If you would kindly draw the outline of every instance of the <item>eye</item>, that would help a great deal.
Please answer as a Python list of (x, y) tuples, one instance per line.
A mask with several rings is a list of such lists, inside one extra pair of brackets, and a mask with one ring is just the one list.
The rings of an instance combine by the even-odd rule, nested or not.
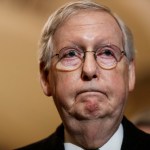
[(104, 47), (98, 50), (97, 52), (97, 56), (100, 57), (108, 58), (115, 57), (114, 50), (112, 48), (105, 46), (107, 47)]
[(112, 50), (108, 49), (104, 49), (102, 52), (102, 54), (103, 54), (107, 56), (114, 56), (114, 54)]
[(60, 54), (60, 58), (73, 58), (78, 56), (79, 55), (77, 51), (78, 50), (72, 49), (65, 49), (61, 51)]
[(66, 56), (71, 57), (73, 57), (77, 55), (75, 50), (70, 50), (66, 55)]

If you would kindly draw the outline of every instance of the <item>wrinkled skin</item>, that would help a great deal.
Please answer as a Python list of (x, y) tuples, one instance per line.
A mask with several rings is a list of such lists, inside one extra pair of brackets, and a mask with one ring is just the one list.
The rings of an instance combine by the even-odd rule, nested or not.
[[(134, 66), (134, 62), (129, 62), (125, 55), (120, 61), (115, 68), (108, 70), (103, 69), (97, 65), (92, 53), (86, 53), (85, 61), (81, 67), (73, 71), (67, 72), (62, 71), (58, 71), (55, 67), (55, 60), (52, 60), (51, 67), (47, 76), (42, 70), (41, 73), (41, 82), (43, 89), (44, 93), (48, 96), (53, 96), (55, 103), (66, 129), (65, 132), (65, 140), (73, 143), (79, 146), (86, 148), (93, 148), (100, 147), (109, 140), (117, 129), (121, 121), (128, 94), (134, 87), (135, 77)], [(115, 45), (122, 49), (124, 48), (122, 42), (123, 40), (122, 33), (119, 27), (114, 18), (105, 12), (93, 11), (81, 11), (67, 20), (63, 25), (59, 27), (55, 33), (54, 38), (54, 42), (56, 53), (64, 47), (77, 45), (82, 47), (86, 50), (91, 51), (96, 47), (102, 44), (106, 44), (110, 43)]]

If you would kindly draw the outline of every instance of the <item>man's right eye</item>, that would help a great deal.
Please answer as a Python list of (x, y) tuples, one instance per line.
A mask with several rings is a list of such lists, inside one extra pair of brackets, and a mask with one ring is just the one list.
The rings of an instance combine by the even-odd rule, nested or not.
[(66, 52), (61, 56), (64, 58), (70, 58), (78, 55), (78, 53), (74, 50), (70, 50)]

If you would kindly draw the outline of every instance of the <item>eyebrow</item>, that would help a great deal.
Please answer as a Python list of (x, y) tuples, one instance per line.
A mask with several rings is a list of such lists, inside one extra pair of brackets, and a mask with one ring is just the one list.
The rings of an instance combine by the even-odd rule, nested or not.
[[(112, 42), (106, 38), (102, 38), (104, 39), (99, 39), (101, 40), (98, 39), (95, 41), (92, 48), (94, 49), (92, 50), (95, 50), (104, 45), (114, 45), (118, 47), (120, 47), (120, 46), (119, 42), (118, 45), (116, 42)], [(63, 46), (65, 47), (71, 47), (81, 49), (82, 51), (86, 51), (87, 48), (86, 45), (85, 46), (83, 42), (81, 42), (80, 38), (77, 40), (70, 40), (66, 43), (69, 43), (65, 45), (67, 46)], [(62, 47), (63, 48), (59, 49), (59, 51), (64, 48)]]

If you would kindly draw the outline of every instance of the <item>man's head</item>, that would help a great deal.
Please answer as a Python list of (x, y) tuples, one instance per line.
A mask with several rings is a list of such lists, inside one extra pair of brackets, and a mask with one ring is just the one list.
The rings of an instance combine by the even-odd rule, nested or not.
[(122, 32), (123, 36), (123, 42), (124, 50), (126, 51), (127, 57), (130, 61), (131, 60), (134, 58), (135, 53), (133, 43), (133, 38), (129, 28), (125, 25), (123, 21), (107, 7), (102, 5), (97, 4), (88, 0), (86, 1), (82, 0), (80, 1), (72, 2), (67, 4), (63, 6), (52, 14), (49, 18), (44, 27), (43, 30), (40, 42), (40, 48), (39, 63), (44, 65), (45, 70), (49, 69), (51, 62), (51, 56), (54, 50), (53, 47), (53, 37), (56, 30), (68, 19), (74, 15), (82, 10), (93, 11), (101, 11), (105, 12), (109, 14), (115, 19), (119, 26)]
[[(111, 137), (118, 127), (121, 121), (128, 93), (130, 91), (134, 88), (135, 77), (134, 66), (134, 52), (132, 40), (132, 35), (129, 30), (120, 19), (117, 19), (109, 9), (103, 6), (87, 1), (77, 1), (64, 6), (54, 13), (49, 19), (44, 28), (41, 41), (40, 65), (41, 77), (41, 82), (44, 93), (48, 96), (53, 96), (55, 104), (58, 110), (66, 129), (66, 140), (70, 141), (78, 145), (83, 146), (86, 148), (93, 148), (99, 146), (100, 142), (102, 144)], [(93, 139), (93, 144), (88, 142)]]

